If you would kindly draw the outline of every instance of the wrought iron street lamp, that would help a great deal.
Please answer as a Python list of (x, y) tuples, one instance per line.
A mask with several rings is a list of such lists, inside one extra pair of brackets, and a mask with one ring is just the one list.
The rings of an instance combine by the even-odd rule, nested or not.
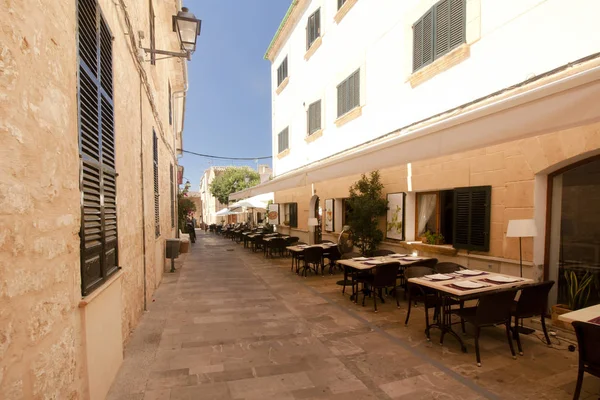
[[(191, 55), (196, 49), (197, 38), (200, 34), (201, 26), (201, 20), (197, 19), (193, 13), (189, 12), (188, 7), (182, 7), (181, 11), (172, 17), (173, 32), (177, 33), (182, 52), (168, 51), (142, 47), (140, 42), (140, 46), (146, 53), (153, 54), (159, 54), (174, 57), (186, 58), (191, 61)], [(140, 32), (140, 39), (143, 39), (143, 32)]]

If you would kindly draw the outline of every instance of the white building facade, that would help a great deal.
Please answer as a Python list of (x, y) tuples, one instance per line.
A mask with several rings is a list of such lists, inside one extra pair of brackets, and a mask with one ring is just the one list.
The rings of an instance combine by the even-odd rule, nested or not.
[[(387, 238), (382, 246), (401, 251), (406, 248), (472, 267), (519, 275), (519, 239), (505, 236), (509, 220), (533, 218), (539, 235), (523, 239), (524, 276), (557, 280), (572, 265), (584, 265), (596, 275), (600, 270), (600, 247), (599, 216), (591, 201), (600, 195), (600, 55), (600, 27), (594, 19), (600, 12), (600, 3), (594, 0), (376, 0), (294, 0), (264, 57), (271, 61), (273, 180), (230, 196), (230, 200), (273, 191), (280, 209), (297, 209), (297, 224), (279, 228), (305, 239), (311, 236), (308, 219), (317, 216), (324, 238), (335, 239), (346, 221), (348, 189), (362, 174), (379, 169), (388, 199), (402, 195), (402, 232), (391, 236), (386, 218), (380, 221)], [(420, 243), (425, 230), (445, 234), (446, 246)], [(471, 204), (463, 216), (456, 205), (463, 197)], [(478, 226), (470, 223), (479, 213)], [(481, 198), (478, 211), (471, 206)], [(568, 220), (569, 230), (560, 228)]]
[(205, 171), (200, 180), (199, 190), (202, 209), (202, 222), (209, 225), (214, 224), (221, 221), (221, 218), (215, 216), (215, 213), (227, 207), (221, 203), (210, 193), (210, 185), (213, 181), (220, 173), (224, 172), (227, 167), (211, 167)]

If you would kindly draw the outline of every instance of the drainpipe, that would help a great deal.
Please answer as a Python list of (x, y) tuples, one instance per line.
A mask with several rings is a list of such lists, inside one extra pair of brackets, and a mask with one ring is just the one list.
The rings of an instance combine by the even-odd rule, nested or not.
[(140, 91), (139, 95), (140, 111), (140, 157), (141, 179), (141, 196), (142, 218), (142, 230), (143, 264), (143, 280), (144, 302), (144, 311), (147, 311), (147, 278), (146, 247), (146, 222), (145, 207), (144, 184), (144, 173), (143, 140), (143, 84), (140, 77)]

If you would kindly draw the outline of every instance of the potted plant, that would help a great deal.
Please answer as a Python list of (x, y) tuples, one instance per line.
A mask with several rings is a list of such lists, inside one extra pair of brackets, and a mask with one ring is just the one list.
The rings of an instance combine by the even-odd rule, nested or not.
[(564, 329), (573, 330), (572, 325), (559, 320), (559, 316), (566, 313), (580, 309), (585, 307), (589, 299), (593, 280), (593, 276), (588, 270), (581, 278), (577, 276), (576, 272), (572, 270), (564, 270), (564, 276), (567, 288), (566, 292), (568, 304), (557, 304), (552, 306), (552, 319), (553, 325), (560, 327)]
[(434, 245), (440, 245), (444, 244), (444, 236), (440, 233), (431, 233), (430, 231), (426, 231), (425, 234), (424, 239), (426, 239), (422, 242), (429, 244)]
[(348, 215), (348, 222), (351, 227), (355, 246), (360, 248), (361, 253), (366, 256), (371, 256), (384, 238), (383, 232), (378, 227), (380, 218), (386, 215), (388, 204), (387, 200), (383, 196), (383, 185), (380, 180), (380, 176), (378, 171), (374, 171), (368, 176), (363, 174), (360, 180), (349, 188), (349, 195), (348, 204), (351, 208), (352, 212)]

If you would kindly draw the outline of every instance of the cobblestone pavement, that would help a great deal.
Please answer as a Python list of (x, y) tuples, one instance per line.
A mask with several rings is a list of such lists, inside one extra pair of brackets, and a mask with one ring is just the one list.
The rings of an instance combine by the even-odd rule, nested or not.
[[(512, 360), (503, 329), (490, 328), (481, 333), (482, 367), (476, 367), (473, 338), (465, 336), (468, 352), (464, 355), (454, 337), (447, 337), (444, 346), (439, 345), (439, 331), (432, 330), (432, 342), (425, 341), (423, 310), (419, 307), (413, 309), (409, 326), (405, 328), (406, 301), (398, 310), (393, 300), (381, 305), (375, 314), (369, 298), (365, 307), (351, 303), (335, 283), (342, 275), (300, 277), (290, 271), (290, 259), (265, 259), (262, 253), (254, 253), (227, 239), (211, 234), (199, 233), (197, 242), (180, 270), (174, 274), (166, 274), (155, 298), (127, 345), (124, 361), (107, 399), (155, 400), (248, 399), (480, 399), (570, 399), (574, 389), (577, 364), (576, 354), (566, 351), (566, 343), (557, 343), (549, 349), (535, 335), (523, 338), (525, 355)], [(596, 399), (600, 390), (599, 379), (587, 377), (581, 399)]]

